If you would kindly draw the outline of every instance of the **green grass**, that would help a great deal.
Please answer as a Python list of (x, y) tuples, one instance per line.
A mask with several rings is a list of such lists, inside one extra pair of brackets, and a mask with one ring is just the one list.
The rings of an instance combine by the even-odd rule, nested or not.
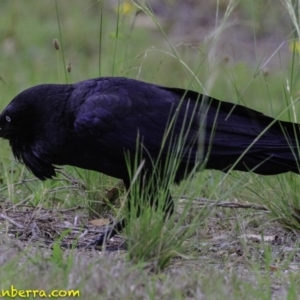
[[(21, 289), (79, 289), (85, 299), (115, 299), (218, 299), (226, 297), (233, 299), (296, 299), (299, 293), (298, 222), (296, 217), (299, 210), (297, 175), (286, 175), (266, 177), (243, 173), (225, 174), (213, 171), (203, 171), (177, 186), (171, 185), (172, 194), (180, 198), (183, 194), (188, 198), (186, 206), (181, 200), (177, 202), (177, 212), (167, 224), (161, 222), (162, 214), (148, 207), (138, 221), (133, 214), (126, 231), (128, 252), (103, 253), (83, 251), (62, 251), (58, 246), (59, 238), (53, 249), (9, 237), (9, 221), (1, 221), (1, 263), (0, 288), (8, 288), (12, 284)], [(157, 15), (141, 2), (122, 13), (123, 2), (110, 3), (103, 1), (26, 1), (9, 0), (1, 2), (0, 19), (1, 52), (0, 63), (1, 110), (17, 94), (25, 88), (42, 83), (70, 83), (98, 76), (126, 76), (160, 84), (204, 91), (219, 99), (243, 104), (284, 120), (299, 119), (299, 53), (295, 52), (287, 64), (282, 61), (281, 67), (268, 69), (258, 56), (250, 65), (242, 61), (237, 63), (216, 51), (220, 37), (232, 26), (232, 16), (236, 15), (240, 26), (247, 23), (253, 33), (253, 51), (257, 50), (259, 39), (279, 26), (276, 19), (284, 20), (287, 43), (297, 35), (299, 23), (292, 10), (299, 1), (286, 1), (287, 6), (269, 1), (213, 1), (208, 5), (212, 17), (225, 18), (206, 39), (198, 42), (197, 36), (190, 36), (191, 42), (181, 42), (181, 36), (171, 35), (177, 21), (170, 17), (165, 20), (159, 9)], [(0, 174), (1, 199), (5, 203), (21, 203), (55, 210), (83, 206), (90, 210), (91, 215), (112, 211), (117, 215), (124, 213), (106, 203), (96, 213), (94, 204), (103, 199), (104, 192), (116, 184), (117, 180), (97, 173), (68, 167), (64, 171), (67, 177), (60, 174), (55, 180), (39, 182), (21, 165), (15, 162), (7, 142), (0, 140), (1, 169)], [(223, 208), (199, 204), (194, 198), (241, 203), (247, 202), (265, 205), (272, 212)], [(176, 10), (178, 1), (168, 1), (169, 8)], [(289, 14), (293, 20), (294, 36), (288, 24)], [(195, 4), (194, 10), (204, 11), (203, 3)], [(60, 50), (54, 50), (53, 39), (59, 40)], [(259, 236), (259, 242), (252, 242), (250, 234)], [(70, 74), (64, 70), (71, 62), (72, 68)], [(277, 236), (271, 243), (264, 238)], [(136, 15), (137, 7), (145, 12)], [(284, 226), (295, 232), (283, 231)]]

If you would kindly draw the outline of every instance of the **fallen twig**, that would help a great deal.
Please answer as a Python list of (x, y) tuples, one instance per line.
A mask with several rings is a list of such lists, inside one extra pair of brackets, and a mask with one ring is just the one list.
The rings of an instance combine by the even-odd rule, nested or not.
[(9, 217), (3, 214), (0, 214), (0, 218), (4, 219), (16, 226), (21, 229), (24, 229), (24, 226), (18, 223)]
[[(251, 209), (260, 210), (268, 212), (270, 212), (270, 210), (264, 206), (252, 203), (244, 203), (232, 202), (213, 200), (205, 198), (195, 198), (192, 200), (197, 202), (202, 206), (210, 207), (214, 206), (228, 208), (238, 208)], [(179, 200), (181, 202), (189, 200), (190, 199), (186, 196), (182, 196)]]

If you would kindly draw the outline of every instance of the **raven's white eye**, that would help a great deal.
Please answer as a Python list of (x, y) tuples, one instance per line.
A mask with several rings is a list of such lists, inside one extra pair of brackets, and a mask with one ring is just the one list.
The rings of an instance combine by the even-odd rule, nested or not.
[(11, 122), (11, 118), (8, 116), (6, 116), (6, 120), (7, 122)]

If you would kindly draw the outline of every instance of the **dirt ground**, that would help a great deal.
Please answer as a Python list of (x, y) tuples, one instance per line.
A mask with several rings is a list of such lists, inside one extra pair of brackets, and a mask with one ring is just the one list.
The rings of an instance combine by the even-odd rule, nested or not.
[[(238, 204), (234, 205), (230, 202), (222, 202), (219, 207), (214, 208), (205, 226), (199, 228), (194, 236), (185, 242), (191, 259), (179, 256), (173, 260), (171, 264), (165, 271), (173, 280), (179, 284), (183, 274), (199, 270), (199, 275), (206, 268), (227, 274), (239, 274), (239, 278), (256, 285), (256, 279), (249, 267), (255, 261), (258, 266), (259, 272), (270, 272), (272, 280), (271, 287), (273, 297), (277, 299), (286, 298), (287, 289), (276, 276), (277, 271), (282, 271), (286, 274), (297, 274), (299, 271), (300, 255), (297, 235), (286, 231), (276, 222), (269, 222), (267, 216), (268, 212), (263, 206), (255, 206), (252, 210), (249, 205)], [(83, 273), (76, 267), (81, 266), (86, 269), (88, 265), (96, 261), (101, 270), (92, 272), (107, 279), (107, 268), (111, 269), (113, 264), (115, 272), (122, 274), (128, 272), (128, 266), (123, 265), (126, 252), (124, 248), (124, 238), (118, 235), (109, 242), (105, 252), (83, 248), (96, 238), (104, 230), (106, 226), (95, 226), (90, 223), (88, 216), (83, 208), (78, 207), (62, 210), (48, 210), (43, 208), (24, 205), (13, 205), (1, 203), (0, 224), (3, 238), (0, 245), (1, 259), (2, 263), (8, 248), (11, 258), (14, 254), (29, 248), (26, 255), (30, 257), (41, 251), (46, 258), (53, 255), (54, 243), (60, 242), (67, 255), (69, 246), (78, 244), (81, 248), (73, 252), (79, 261), (76, 265), (75, 277), (82, 280)], [(242, 230), (238, 231), (234, 229), (238, 220), (242, 220)], [(283, 271), (283, 260), (291, 261)], [(132, 279), (134, 284), (140, 275), (136, 274)], [(266, 255), (273, 257), (266, 265)], [(186, 285), (192, 284), (187, 280)]]

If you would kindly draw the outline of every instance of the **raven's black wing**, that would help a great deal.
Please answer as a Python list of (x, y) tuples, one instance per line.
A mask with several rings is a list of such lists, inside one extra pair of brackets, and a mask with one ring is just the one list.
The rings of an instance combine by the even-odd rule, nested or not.
[[(290, 171), (299, 173), (299, 152), (298, 147), (300, 140), (299, 129), (299, 125), (288, 122), (279, 121), (267, 116), (262, 113), (246, 107), (223, 101), (220, 101), (210, 97), (206, 97), (205, 104), (202, 103), (200, 117), (204, 124), (205, 131), (204, 148), (207, 159), (205, 168), (216, 169), (225, 171), (232, 167), (236, 170), (244, 171), (248, 171), (252, 170), (257, 173), (266, 175), (282, 173)], [(185, 92), (179, 89), (171, 89), (171, 91), (190, 99), (194, 99), (199, 98), (199, 94), (191, 91)]]
[[(178, 168), (179, 172), (176, 181), (181, 180), (193, 167), (197, 159), (199, 147), (203, 147), (206, 159), (206, 167), (226, 171), (232, 166), (235, 170), (247, 171), (252, 170), (261, 174), (275, 174), (289, 171), (298, 172), (298, 168), (295, 153), (297, 149), (297, 137), (294, 124), (275, 120), (256, 111), (242, 106), (220, 101), (200, 94), (196, 92), (180, 89), (166, 88), (138, 81), (121, 78), (95, 80), (78, 109), (74, 123), (75, 131), (86, 146), (85, 162), (89, 161), (89, 166), (85, 166), (115, 177), (124, 178), (128, 172), (124, 153), (128, 154), (133, 161), (137, 147), (144, 150), (143, 156), (147, 158), (148, 167), (151, 167), (151, 160), (159, 159), (163, 164), (171, 154), (179, 150), (181, 163)], [(203, 140), (199, 133), (204, 130)], [(136, 144), (139, 137), (139, 145)]]
[[(125, 154), (129, 155), (132, 162), (137, 152), (143, 150), (143, 158), (147, 158), (146, 163), (147, 167), (152, 167), (152, 161), (154, 161), (159, 157), (163, 161), (170, 155), (168, 146), (162, 148), (162, 142), (171, 123), (181, 98), (169, 91), (154, 85), (131, 80), (120, 79), (108, 82), (101, 80), (95, 85), (90, 90), (83, 101), (78, 108), (74, 122), (74, 129), (76, 133), (85, 146), (85, 161), (89, 160), (94, 160), (94, 169), (109, 175), (123, 178), (128, 171), (125, 159)], [(181, 129), (183, 124), (181, 119), (176, 117), (176, 126), (169, 131), (169, 141), (172, 140), (171, 136), (176, 136)], [(79, 97), (76, 93), (73, 97)]]

